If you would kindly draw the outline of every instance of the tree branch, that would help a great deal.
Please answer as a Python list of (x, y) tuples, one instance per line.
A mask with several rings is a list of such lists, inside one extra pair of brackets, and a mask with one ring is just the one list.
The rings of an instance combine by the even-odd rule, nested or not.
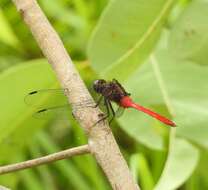
[(45, 156), (30, 160), (14, 164), (12, 164), (0, 167), (0, 174), (4, 174), (16, 171), (41, 165), (46, 164), (60, 160), (68, 158), (75, 155), (79, 155), (83, 154), (90, 153), (90, 150), (88, 145), (84, 145), (78, 147), (72, 148), (62, 151)]
[(36, 0), (13, 0), (17, 8), (20, 12), (25, 22), (30, 29), (33, 35), (45, 56), (47, 57), (48, 61), (52, 66), (63, 88), (68, 89), (67, 97), (70, 104), (71, 104), (74, 116), (86, 132), (89, 139), (90, 150), (105, 173), (114, 190), (135, 190), (139, 189), (134, 181), (132, 176), (124, 159), (121, 154), (117, 144), (107, 123), (108, 122), (101, 122), (94, 126), (95, 123), (99, 120), (100, 110), (97, 108), (90, 108), (86, 106), (86, 108), (74, 110), (74, 106), (78, 103), (83, 102), (86, 100), (93, 100), (79, 75), (72, 62), (60, 39), (55, 31), (52, 27), (37, 3)]

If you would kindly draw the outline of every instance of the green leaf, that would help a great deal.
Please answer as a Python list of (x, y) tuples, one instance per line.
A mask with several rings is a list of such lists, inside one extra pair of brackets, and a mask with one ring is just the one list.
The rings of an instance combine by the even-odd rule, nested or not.
[[(1, 155), (0, 160), (6, 159), (8, 162), (8, 157), (15, 158), (11, 156), (17, 152), (32, 139), (32, 137), (40, 128), (44, 127), (51, 118), (50, 115), (39, 119), (34, 117), (34, 113), (41, 108), (45, 108), (51, 102), (53, 106), (55, 105), (60, 106), (59, 102), (63, 102), (64, 95), (61, 93), (58, 94), (48, 93), (38, 96), (38, 98), (34, 98), (34, 101), (30, 105), (26, 104), (25, 100), (28, 93), (35, 90), (60, 88), (57, 81), (53, 71), (50, 66), (45, 60), (41, 59), (23, 63), (24, 64), (19, 65), (11, 68), (7, 70), (0, 75), (0, 100), (1, 108), (0, 112), (1, 116), (0, 121), (0, 153)], [(91, 70), (87, 64), (83, 63), (84, 64), (78, 64), (78, 68), (83, 75), (87, 82), (91, 82), (93, 75)], [(63, 115), (66, 116), (66, 113), (63, 112)], [(62, 113), (59, 113), (60, 118)], [(67, 108), (66, 111), (70, 111)]]
[(141, 186), (142, 189), (144, 190), (148, 190), (153, 189), (154, 183), (152, 175), (146, 159), (144, 155), (140, 153), (138, 154), (133, 154), (130, 158), (130, 164), (131, 170), (133, 173), (133, 175), (136, 182), (138, 178), (139, 179)]
[(123, 0), (115, 0), (110, 2), (99, 22), (90, 43), (88, 50), (89, 57), (93, 67), (100, 75), (109, 78), (125, 79), (135, 71), (135, 70), (149, 54), (153, 48), (158, 38), (165, 19), (166, 19), (174, 0), (157, 0), (159, 1), (151, 0), (147, 1), (143, 0), (133, 0), (129, 1)]
[[(123, 86), (126, 86), (126, 90), (132, 94), (132, 98), (138, 103), (146, 107), (151, 107), (155, 111), (170, 118), (166, 112), (170, 112), (178, 127), (176, 133), (181, 137), (187, 138), (207, 148), (208, 148), (208, 136), (207, 119), (208, 113), (207, 109), (208, 105), (207, 100), (208, 94), (206, 81), (207, 81), (208, 68), (188, 62), (177, 61), (172, 58), (167, 51), (161, 50), (163, 51), (157, 52), (157, 57), (153, 57), (154, 63), (148, 62), (141, 67)], [(119, 120), (122, 126), (132, 137), (146, 145), (153, 148), (159, 148), (161, 144), (162, 139), (160, 139), (162, 134), (166, 133), (166, 126), (156, 128), (155, 124), (155, 120), (135, 111), (131, 114), (125, 113), (125, 117), (123, 117)], [(152, 67), (153, 63), (156, 67), (156, 70)], [(162, 85), (159, 84), (158, 80), (162, 81)], [(159, 74), (154, 73), (159, 70)], [(155, 137), (153, 137), (157, 135), (157, 141)]]
[(64, 2), (61, 2), (57, 0), (52, 1), (48, 0), (42, 0), (41, 3), (43, 7), (49, 16), (54, 17), (57, 19), (59, 19), (59, 22), (63, 22), (67, 25), (76, 29), (83, 29), (83, 27), (85, 24), (84, 20), (78, 15), (77, 15), (75, 11), (72, 11), (69, 7), (67, 8), (64, 4)]
[[(130, 87), (135, 97), (136, 101), (140, 101), (143, 104), (157, 105), (165, 102), (168, 109), (174, 117), (178, 126), (176, 129), (176, 134), (190, 139), (206, 147), (207, 147), (207, 136), (208, 132), (206, 127), (207, 119), (207, 104), (206, 97), (208, 96), (206, 83), (208, 70), (204, 67), (188, 62), (178, 62), (171, 57), (167, 51), (162, 50), (157, 52), (157, 57), (152, 57), (151, 61), (144, 65), (125, 85)], [(181, 185), (192, 173), (198, 161), (198, 154), (197, 149), (190, 145), (184, 140), (182, 140), (178, 143), (174, 141), (175, 135), (171, 139), (168, 160), (165, 166), (163, 177), (160, 180), (156, 189), (174, 189)], [(134, 125), (138, 124), (138, 127), (142, 127), (142, 125), (146, 125), (148, 127), (147, 123), (143, 122), (136, 116), (134, 120)], [(125, 130), (131, 130), (132, 127), (127, 127), (130, 129), (125, 128)], [(126, 124), (129, 118), (126, 116)]]
[(17, 48), (20, 44), (17, 37), (13, 31), (12, 32), (12, 28), (4, 15), (3, 11), (0, 8), (0, 29), (1, 27), (0, 34), (0, 41), (2, 41), (2, 42), (15, 48)]
[(1, 159), (5, 159), (8, 161), (8, 157), (14, 158), (10, 155), (13, 155), (20, 150), (18, 149), (27, 143), (27, 142), (31, 140), (36, 131), (37, 131), (47, 123), (47, 120), (35, 119), (32, 115), (35, 111), (35, 107), (32, 107), (25, 104), (24, 99), (27, 94), (33, 90), (43, 88), (43, 89), (53, 87), (57, 83), (54, 74), (51, 69), (49, 64), (44, 60), (36, 60), (29, 63), (25, 63), (11, 68), (7, 70), (0, 75), (0, 100), (1, 108), (0, 112), (1, 116), (0, 121), (0, 149)]
[(186, 183), (186, 188), (189, 190), (193, 190), (198, 189), (199, 186), (200, 188), (201, 189), (208, 189), (208, 181), (207, 174), (208, 168), (207, 161), (208, 155), (208, 151), (203, 151), (203, 149), (200, 153), (200, 158), (198, 166), (193, 174)]
[(172, 29), (171, 32), (169, 44), (170, 52), (178, 59), (183, 60), (187, 60), (195, 62), (201, 64), (208, 64), (207, 58), (208, 40), (208, 26), (207, 22), (208, 14), (208, 1), (204, 1), (201, 0), (197, 1), (193, 1), (187, 8), (184, 12), (178, 19)]
[[(158, 61), (156, 60), (165, 84), (165, 87), (169, 97), (169, 103), (171, 106), (172, 114), (174, 115), (176, 123), (178, 126), (176, 134), (189, 139), (207, 148), (208, 148), (208, 140), (207, 118), (208, 113), (207, 110), (207, 97), (208, 95), (207, 86), (205, 82), (207, 80), (208, 68), (202, 67), (200, 65), (196, 65), (190, 62), (179, 62), (175, 60), (166, 52), (162, 52), (157, 54)], [(154, 91), (157, 89), (150, 89)]]
[[(208, 28), (206, 19), (208, 15), (208, 2), (206, 1), (200, 0), (191, 2), (185, 11), (178, 20), (172, 30), (170, 35), (169, 44), (169, 52), (171, 52), (173, 56), (166, 60), (166, 62), (174, 62), (171, 60), (175, 60), (174, 63), (176, 68), (171, 71), (173, 72), (177, 71), (173, 87), (176, 90), (173, 96), (174, 100), (174, 106), (176, 109), (177, 119), (181, 127), (177, 129), (177, 134), (184, 137), (189, 139), (207, 148), (208, 148), (208, 131), (206, 126), (207, 124), (207, 114), (208, 116), (207, 107), (207, 102), (206, 100), (208, 95), (206, 82), (207, 80), (208, 69), (206, 67), (193, 65), (193, 63), (198, 63), (202, 65), (207, 64), (208, 56), (206, 49), (208, 48)], [(183, 67), (180, 65), (184, 63)]]
[(154, 190), (172, 190), (177, 188), (183, 183), (184, 183), (191, 174), (195, 168), (197, 164), (199, 156), (198, 153), (199, 153), (197, 149), (185, 140), (175, 138), (171, 144), (171, 149), (169, 150), (169, 154), (162, 174), (161, 177), (155, 187)]
[(120, 125), (128, 134), (129, 135), (137, 141), (145, 145), (150, 148), (160, 150), (164, 149), (163, 148), (163, 140), (161, 136), (158, 127), (154, 124), (157, 124), (154, 119), (150, 118), (151, 117), (144, 115), (146, 114), (141, 113), (136, 110), (127, 110), (123, 116), (118, 120)]

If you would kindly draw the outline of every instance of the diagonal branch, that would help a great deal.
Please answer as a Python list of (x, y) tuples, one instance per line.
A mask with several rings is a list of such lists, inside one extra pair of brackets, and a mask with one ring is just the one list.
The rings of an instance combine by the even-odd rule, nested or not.
[(46, 164), (53, 162), (71, 157), (76, 155), (80, 155), (88, 153), (90, 153), (90, 150), (88, 145), (85, 145), (73, 148), (72, 148), (62, 151), (45, 156), (30, 160), (14, 164), (12, 164), (0, 167), (0, 174), (4, 174), (16, 171), (21, 170), (28, 168), (30, 168), (41, 165)]
[(133, 178), (123, 157), (122, 156), (117, 144), (107, 123), (101, 122), (94, 126), (94, 123), (99, 120), (100, 112), (98, 108), (91, 108), (87, 107), (82, 109), (74, 110), (74, 105), (81, 102), (92, 99), (88, 91), (74, 66), (58, 35), (52, 27), (37, 3), (36, 0), (12, 0), (21, 14), (25, 22), (30, 29), (37, 42), (48, 61), (52, 66), (63, 88), (68, 89), (68, 93), (66, 94), (73, 110), (73, 114), (85, 131), (89, 138), (89, 144), (90, 150), (105, 173), (114, 190), (138, 190), (139, 188), (133, 180)]

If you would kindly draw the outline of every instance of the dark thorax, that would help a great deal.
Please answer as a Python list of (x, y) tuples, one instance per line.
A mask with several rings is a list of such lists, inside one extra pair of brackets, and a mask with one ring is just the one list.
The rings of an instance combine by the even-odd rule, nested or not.
[(120, 101), (122, 97), (127, 96), (131, 95), (130, 94), (126, 92), (119, 82), (117, 80), (113, 79), (112, 81), (106, 82), (105, 80), (101, 79), (96, 81), (95, 81), (94, 85), (94, 89), (104, 97), (110, 101), (111, 101), (115, 102), (119, 104)]

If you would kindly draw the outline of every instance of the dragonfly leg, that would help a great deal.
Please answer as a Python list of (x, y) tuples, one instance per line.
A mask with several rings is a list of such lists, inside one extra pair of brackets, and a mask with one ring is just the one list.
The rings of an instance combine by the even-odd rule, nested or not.
[[(104, 101), (104, 103), (106, 107), (107, 113), (106, 115), (102, 114), (98, 117), (103, 117), (97, 121), (94, 125), (98, 124), (99, 122), (103, 121), (109, 117), (110, 115), (110, 111), (109, 107), (108, 102), (105, 98)], [(101, 98), (100, 102), (102, 100)]]
[(105, 97), (104, 102), (104, 103), (106, 107), (107, 113), (105, 117), (103, 118), (105, 119), (109, 117), (110, 115), (109, 102)]
[(113, 108), (111, 103), (108, 101), (108, 104), (113, 115), (109, 122), (110, 125), (113, 120), (114, 120), (115, 116), (115, 112)]
[(101, 102), (103, 98), (103, 96), (101, 95), (96, 103), (96, 105), (92, 107), (94, 107), (94, 108), (98, 107)]
[(113, 108), (111, 103), (109, 103), (111, 102), (106, 99), (104, 99), (104, 103), (106, 107), (107, 113), (107, 115), (103, 117), (103, 118), (98, 121), (99, 122), (106, 119), (110, 116), (110, 112), (112, 112), (113, 115), (109, 122), (110, 125), (111, 123), (115, 117), (115, 112)]
[(91, 101), (89, 104), (90, 105), (85, 106), (88, 107), (94, 108), (98, 107), (101, 102), (103, 98), (103, 96), (100, 96), (98, 100), (95, 105), (91, 105)]

